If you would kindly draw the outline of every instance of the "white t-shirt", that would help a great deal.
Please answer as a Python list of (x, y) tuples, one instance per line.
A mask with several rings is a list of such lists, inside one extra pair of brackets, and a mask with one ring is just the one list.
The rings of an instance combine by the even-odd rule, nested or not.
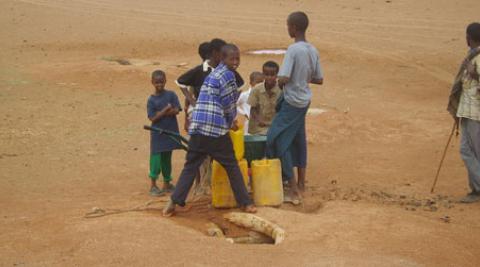
[[(251, 87), (249, 87), (249, 89), (241, 93), (237, 101), (237, 112), (239, 115), (246, 116), (250, 117), (250, 106), (248, 103), (248, 99), (251, 91)], [(248, 124), (249, 120), (245, 118), (244, 125), (244, 134), (248, 136)]]

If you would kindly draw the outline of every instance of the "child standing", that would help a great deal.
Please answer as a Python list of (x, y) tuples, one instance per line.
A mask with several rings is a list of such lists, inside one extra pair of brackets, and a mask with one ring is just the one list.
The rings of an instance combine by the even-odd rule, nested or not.
[[(152, 73), (151, 82), (155, 89), (154, 93), (148, 98), (147, 105), (147, 114), (152, 126), (178, 133), (179, 129), (176, 116), (180, 112), (181, 108), (177, 95), (173, 91), (165, 90), (166, 76), (162, 70), (157, 70)], [(150, 158), (150, 171), (149, 175), (151, 182), (150, 195), (155, 196), (161, 196), (168, 192), (173, 191), (175, 187), (171, 184), (171, 158), (173, 150), (181, 148), (179, 144), (172, 140), (167, 136), (151, 130), (151, 138), (150, 145), (151, 149)], [(158, 188), (156, 182), (161, 172), (163, 175), (164, 181), (162, 189)]]
[(249, 134), (249, 129), (250, 109), (250, 105), (248, 102), (249, 97), (252, 89), (254, 87), (258, 84), (263, 82), (264, 78), (262, 73), (257, 71), (255, 71), (251, 73), (249, 78), (250, 80), (249, 85), (250, 85), (249, 89), (242, 92), (241, 93), (237, 102), (237, 112), (239, 116), (243, 116), (244, 118), (244, 133), (245, 135)]
[(163, 210), (163, 216), (169, 216), (173, 215), (176, 205), (184, 206), (188, 194), (193, 184), (197, 170), (207, 156), (211, 156), (214, 160), (218, 161), (227, 172), (230, 184), (237, 203), (246, 212), (256, 212), (256, 209), (248, 195), (239, 166), (234, 154), (233, 145), (228, 132), (232, 128), (236, 128), (234, 122), (236, 114), (236, 102), (238, 98), (238, 94), (234, 71), (236, 70), (240, 62), (240, 51), (235, 45), (227, 44), (222, 49), (222, 61), (207, 77), (201, 89), (192, 117), (192, 121), (189, 127), (190, 141), (185, 164), (178, 181), (177, 187), (172, 194), (170, 200)]
[(281, 89), (278, 87), (277, 76), (279, 69), (279, 65), (273, 61), (268, 61), (263, 64), (262, 70), (264, 78), (264, 82), (254, 87), (248, 99), (248, 103), (251, 107), (250, 112), (249, 133), (253, 135), (266, 135), (269, 128), (276, 113), (275, 109), (277, 100), (281, 93)]
[[(285, 55), (283, 63), (280, 69), (278, 82), (280, 88), (283, 88), (283, 95), (279, 98), (279, 102), (277, 106), (277, 113), (267, 134), (267, 154), (269, 157), (280, 158), (282, 167), (282, 174), (284, 182), (290, 186), (290, 193), (286, 195), (297, 200), (300, 196), (298, 189), (304, 189), (305, 183), (305, 175), (307, 160), (307, 148), (305, 128), (305, 116), (309, 107), (312, 94), (308, 83), (323, 84), (323, 76), (320, 64), (318, 51), (315, 47), (306, 41), (306, 30), (309, 23), (307, 15), (303, 12), (295, 12), (288, 15), (287, 24), (289, 36), (295, 40), (295, 43), (289, 46)], [(298, 173), (298, 183), (296, 183), (293, 171), (293, 167), (297, 167)]]

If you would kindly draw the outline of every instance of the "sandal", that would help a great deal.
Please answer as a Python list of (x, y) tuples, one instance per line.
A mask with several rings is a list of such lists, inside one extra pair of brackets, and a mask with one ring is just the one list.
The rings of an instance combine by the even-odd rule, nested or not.
[(160, 197), (165, 195), (165, 190), (161, 189), (160, 189), (157, 187), (152, 187), (149, 192), (150, 195), (156, 197)]

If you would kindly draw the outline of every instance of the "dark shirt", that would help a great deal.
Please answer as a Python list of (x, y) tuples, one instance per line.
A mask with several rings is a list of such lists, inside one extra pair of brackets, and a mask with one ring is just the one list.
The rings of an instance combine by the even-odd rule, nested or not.
[[(149, 119), (155, 116), (156, 112), (160, 111), (164, 108), (170, 103), (173, 107), (181, 110), (181, 106), (177, 96), (173, 91), (165, 90), (158, 95), (152, 95), (148, 98), (147, 105), (147, 115)], [(181, 148), (178, 144), (166, 135), (153, 131), (151, 131), (151, 153), (153, 154), (170, 151)], [(177, 120), (176, 116), (165, 116), (156, 122), (151, 125), (165, 130), (169, 130), (174, 132), (179, 133), (179, 129)]]
[[(197, 66), (191, 69), (182, 75), (177, 79), (177, 83), (181, 86), (190, 86), (193, 88), (193, 92), (195, 99), (199, 99), (198, 98), (200, 91), (205, 79), (210, 73), (213, 69), (208, 64), (204, 62), (204, 63)], [(239, 88), (244, 85), (244, 81), (238, 72), (234, 72), (237, 85)]]

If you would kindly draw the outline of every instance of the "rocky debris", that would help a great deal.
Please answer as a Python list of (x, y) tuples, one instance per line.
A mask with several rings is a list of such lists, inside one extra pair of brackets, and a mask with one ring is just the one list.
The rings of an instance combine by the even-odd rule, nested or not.
[(384, 190), (373, 190), (362, 187), (363, 188), (340, 188), (334, 183), (330, 183), (329, 188), (325, 190), (316, 189), (313, 194), (321, 196), (322, 200), (331, 201), (339, 200), (356, 202), (361, 200), (385, 204), (399, 205), (405, 207), (405, 210), (413, 211), (420, 210), (432, 212), (436, 212), (441, 209), (450, 209), (455, 207), (453, 198), (449, 196), (437, 194), (437, 195), (426, 197), (421, 197), (413, 195), (399, 194), (391, 193)]
[(451, 217), (450, 217), (447, 215), (444, 216), (439, 219), (446, 223), (450, 223), (451, 221)]
[(207, 224), (207, 233), (208, 235), (213, 237), (224, 238), (225, 236), (225, 235), (221, 228), (216, 224), (212, 222)]

